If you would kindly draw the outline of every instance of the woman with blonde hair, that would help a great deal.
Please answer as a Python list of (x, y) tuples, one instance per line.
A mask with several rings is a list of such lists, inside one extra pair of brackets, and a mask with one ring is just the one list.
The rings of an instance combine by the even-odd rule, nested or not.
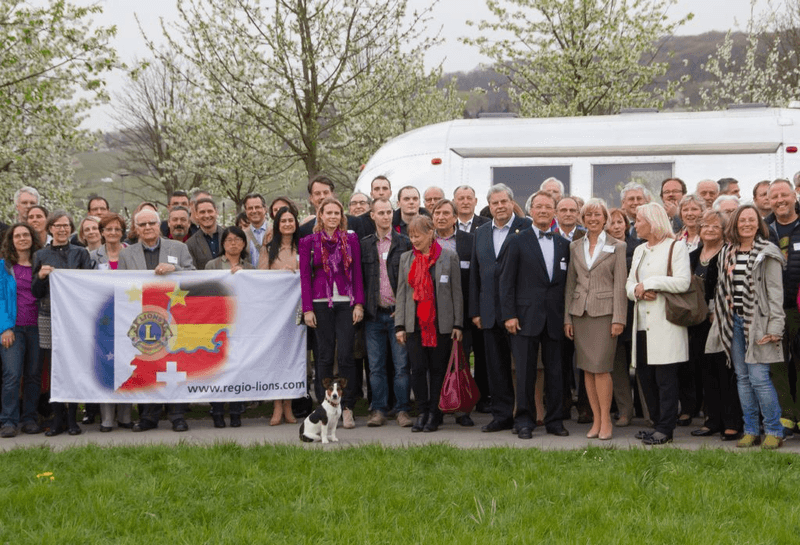
[(353, 411), (356, 398), (355, 386), (356, 382), (353, 352), (355, 325), (363, 319), (363, 308), (364, 298), (362, 277), (360, 244), (357, 234), (347, 231), (347, 221), (342, 204), (334, 198), (328, 197), (320, 204), (313, 233), (301, 239), (299, 243), (299, 258), (303, 314), (305, 324), (315, 330), (316, 347), (315, 356), (315, 393), (319, 401), (324, 399), (325, 392), (322, 382), (325, 378), (333, 378), (334, 354), (338, 354), (339, 375), (346, 381), (343, 399), (343, 428), (350, 429), (355, 427)]
[(639, 206), (634, 227), (639, 237), (646, 242), (635, 248), (626, 285), (627, 297), (635, 302), (633, 320), (632, 356), (651, 418), (654, 423), (654, 431), (641, 431), (637, 435), (646, 445), (659, 445), (671, 442), (678, 415), (678, 385), (677, 370), (680, 363), (688, 360), (688, 328), (671, 323), (666, 316), (666, 302), (663, 293), (681, 293), (689, 290), (691, 278), (688, 250), (684, 243), (675, 240), (669, 219), (663, 207), (655, 202)]

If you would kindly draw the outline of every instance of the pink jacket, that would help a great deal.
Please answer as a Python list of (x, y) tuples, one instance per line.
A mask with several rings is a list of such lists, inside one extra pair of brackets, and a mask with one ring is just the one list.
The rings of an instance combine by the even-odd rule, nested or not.
[[(313, 311), (313, 299), (328, 299), (327, 289), (328, 277), (324, 269), (322, 261), (322, 234), (318, 232), (302, 238), (299, 243), (299, 259), (302, 296), (302, 312)], [(352, 300), (351, 305), (364, 304), (364, 298), (359, 237), (354, 233), (348, 232), (347, 239), (352, 261), (350, 269), (351, 273), (351, 286), (348, 286), (348, 280), (343, 271), (337, 271), (333, 279), (340, 294), (352, 293)]]

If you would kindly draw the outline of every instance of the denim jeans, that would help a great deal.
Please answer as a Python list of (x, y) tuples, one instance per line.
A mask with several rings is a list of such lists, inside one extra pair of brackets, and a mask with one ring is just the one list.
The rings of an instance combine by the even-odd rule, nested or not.
[(364, 325), (367, 351), (370, 373), (369, 378), (372, 391), (372, 407), (385, 415), (388, 411), (388, 388), (386, 363), (387, 349), (387, 342), (391, 344), (392, 358), (395, 371), (393, 385), (397, 412), (410, 410), (409, 390), (410, 384), (407, 351), (405, 346), (398, 343), (395, 334), (395, 326), (394, 319), (390, 313), (379, 310), (375, 319), (367, 320)]
[[(42, 362), (40, 355), (38, 326), (15, 326), (13, 329), (15, 337), (14, 343), (9, 348), (1, 347), (3, 381), (2, 386), (2, 410), (0, 414), (0, 422), (4, 425), (14, 425), (37, 421), (37, 407), (41, 386)], [(23, 410), (20, 418), (20, 405), (19, 400), (21, 379), (23, 383)]]
[(742, 317), (734, 313), (733, 320), (733, 333), (731, 351), (731, 358), (737, 377), (737, 385), (743, 414), (745, 434), (760, 436), (759, 423), (759, 406), (764, 418), (764, 426), (766, 434), (783, 438), (783, 427), (780, 421), (781, 411), (777, 394), (769, 375), (770, 368), (769, 364), (745, 363), (746, 342)]

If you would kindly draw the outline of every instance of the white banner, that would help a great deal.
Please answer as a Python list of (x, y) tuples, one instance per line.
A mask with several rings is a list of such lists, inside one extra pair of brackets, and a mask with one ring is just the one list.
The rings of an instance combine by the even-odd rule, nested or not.
[(298, 398), (306, 393), (306, 328), (295, 324), (300, 297), (300, 275), (286, 271), (199, 271), (157, 276), (152, 271), (84, 271), (56, 269), (50, 276), (52, 308), (52, 400), (66, 402), (149, 402), (243, 401)]

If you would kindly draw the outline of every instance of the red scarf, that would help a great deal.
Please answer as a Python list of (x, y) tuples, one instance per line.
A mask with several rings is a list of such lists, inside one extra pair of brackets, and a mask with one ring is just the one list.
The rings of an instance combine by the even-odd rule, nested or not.
[(434, 240), (427, 254), (423, 254), (414, 247), (413, 251), (414, 259), (411, 265), (408, 278), (409, 284), (413, 291), (413, 298), (416, 303), (416, 313), (419, 321), (422, 340), (422, 345), (426, 347), (437, 347), (436, 322), (436, 313), (434, 284), (429, 270), (435, 263), (441, 253), (441, 246)]

